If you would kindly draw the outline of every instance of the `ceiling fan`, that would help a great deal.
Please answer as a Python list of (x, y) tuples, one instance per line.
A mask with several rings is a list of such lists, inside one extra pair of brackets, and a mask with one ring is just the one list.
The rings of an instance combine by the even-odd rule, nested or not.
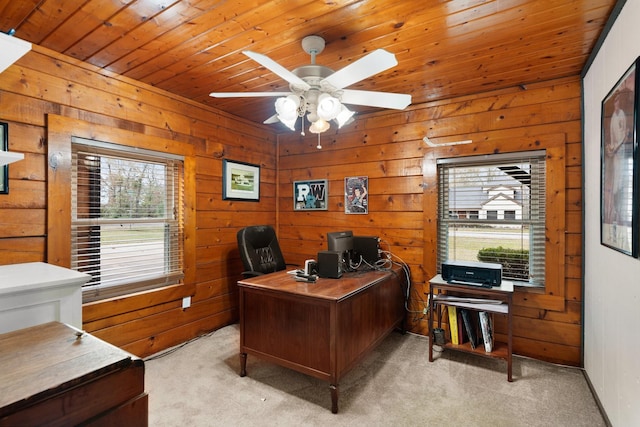
[[(304, 65), (290, 71), (264, 55), (250, 51), (243, 51), (244, 54), (288, 82), (290, 91), (285, 92), (214, 92), (209, 95), (218, 98), (243, 97), (279, 97), (275, 102), (276, 114), (264, 121), (265, 124), (281, 122), (294, 131), (298, 117), (303, 121), (305, 115), (311, 124), (309, 128), (310, 132), (319, 134), (329, 129), (329, 121), (334, 120), (340, 127), (353, 121), (353, 113), (343, 104), (347, 104), (397, 109), (405, 109), (411, 102), (411, 96), (407, 94), (346, 89), (346, 87), (397, 65), (396, 56), (383, 49), (378, 49), (335, 72), (329, 68), (315, 63), (316, 56), (324, 50), (325, 40), (319, 36), (306, 36), (302, 41), (302, 49), (311, 56), (311, 65)], [(304, 136), (304, 122), (302, 122), (302, 133)]]

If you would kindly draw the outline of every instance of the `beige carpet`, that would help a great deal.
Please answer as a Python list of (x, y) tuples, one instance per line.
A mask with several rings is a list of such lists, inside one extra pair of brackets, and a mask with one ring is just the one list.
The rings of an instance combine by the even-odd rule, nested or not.
[(408, 334), (393, 333), (357, 367), (348, 373), (340, 384), (339, 414), (332, 414), (328, 384), (310, 377), (248, 356), (247, 377), (239, 377), (239, 326), (231, 325), (165, 353), (153, 356), (146, 361), (146, 388), (149, 394), (149, 420), (151, 426), (399, 426), (606, 426), (580, 369), (558, 366), (515, 356), (513, 369), (514, 383), (506, 382), (506, 362), (450, 351), (441, 353), (432, 364), (428, 360), (428, 340), (424, 337)]

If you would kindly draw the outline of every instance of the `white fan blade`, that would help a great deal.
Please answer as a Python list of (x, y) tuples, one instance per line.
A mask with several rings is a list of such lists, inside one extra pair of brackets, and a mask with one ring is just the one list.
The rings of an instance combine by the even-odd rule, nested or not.
[(397, 109), (402, 110), (411, 104), (411, 95), (385, 92), (353, 90), (344, 89), (342, 92), (341, 101), (345, 104), (350, 104), (375, 107)]
[(341, 89), (362, 80), (395, 66), (398, 64), (395, 55), (383, 49), (378, 49), (337, 71), (322, 81), (328, 83), (336, 89)]
[(222, 98), (250, 97), (264, 97), (283, 96), (287, 96), (293, 93), (289, 92), (213, 92), (209, 94), (211, 97)]
[(276, 62), (264, 55), (250, 51), (243, 51), (243, 53), (283, 79), (301, 90), (305, 91), (310, 88), (309, 84)]
[(270, 124), (277, 123), (280, 121), (277, 114), (274, 114), (274, 115), (270, 117), (264, 121), (263, 120), (263, 124)]

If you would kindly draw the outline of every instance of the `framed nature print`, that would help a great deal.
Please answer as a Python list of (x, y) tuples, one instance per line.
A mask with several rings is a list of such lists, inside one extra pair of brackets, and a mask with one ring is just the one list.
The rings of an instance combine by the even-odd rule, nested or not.
[(349, 177), (345, 178), (345, 213), (350, 214), (368, 214), (368, 177), (364, 176), (358, 176), (356, 177)]
[[(0, 194), (8, 194), (8, 165), (3, 165), (5, 166), (0, 166)], [(0, 123), (0, 151), (8, 151), (8, 123)]]
[(223, 200), (236, 200), (259, 201), (260, 195), (260, 169), (259, 165), (223, 159)]
[(639, 198), (638, 155), (638, 143), (637, 139), (638, 129), (638, 69), (639, 57), (625, 73), (602, 101), (601, 140), (601, 244), (628, 255), (637, 257), (639, 235), (638, 222)]
[(327, 210), (328, 206), (328, 182), (325, 178), (321, 180), (295, 181), (293, 185), (294, 207), (294, 211), (319, 210)]

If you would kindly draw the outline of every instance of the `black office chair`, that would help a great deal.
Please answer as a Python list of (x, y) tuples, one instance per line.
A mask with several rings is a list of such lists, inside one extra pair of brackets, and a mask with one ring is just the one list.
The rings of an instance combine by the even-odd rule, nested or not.
[(287, 267), (277, 239), (275, 231), (270, 225), (261, 225), (259, 226), (249, 226), (238, 231), (237, 236), (238, 247), (245, 271), (241, 274), (246, 278), (283, 270)]

